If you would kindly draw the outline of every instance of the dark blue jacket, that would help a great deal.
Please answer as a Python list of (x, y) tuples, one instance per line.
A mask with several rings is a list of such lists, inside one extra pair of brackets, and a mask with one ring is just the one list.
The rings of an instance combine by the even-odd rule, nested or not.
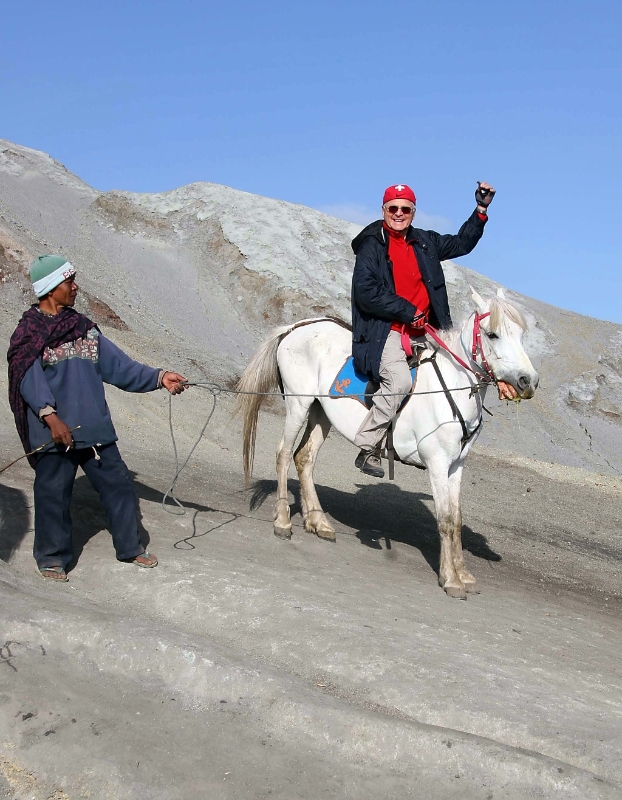
[[(413, 304), (396, 294), (391, 262), (388, 256), (388, 236), (384, 230), (382, 220), (377, 220), (363, 229), (351, 243), (356, 257), (352, 283), (353, 356), (356, 369), (378, 380), (381, 355), (393, 322), (410, 323), (418, 310)], [(452, 326), (444, 275), (440, 262), (463, 256), (471, 252), (481, 237), (487, 220), (482, 220), (475, 210), (456, 235), (445, 234), (408, 227), (406, 240), (414, 249), (421, 274), (429, 294), (430, 306), (429, 322), (435, 328), (446, 329)]]

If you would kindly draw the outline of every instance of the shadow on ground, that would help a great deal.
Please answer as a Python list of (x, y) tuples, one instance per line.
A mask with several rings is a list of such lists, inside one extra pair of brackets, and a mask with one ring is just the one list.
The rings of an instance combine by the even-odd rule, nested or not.
[[(82, 474), (75, 481), (72, 498), (73, 558), (67, 569), (68, 573), (74, 569), (78, 562), (87, 543), (98, 534), (103, 531), (108, 531), (108, 522), (98, 494), (91, 485), (86, 475)], [(162, 502), (162, 492), (136, 480), (136, 473), (130, 470), (137, 499), (158, 503)], [(142, 522), (142, 513), (137, 501), (137, 515), (139, 536), (142, 545), (147, 549), (150, 539), (149, 534)], [(184, 508), (200, 511), (216, 511), (211, 507), (184, 501)], [(171, 502), (170, 507), (173, 512), (177, 509)], [(112, 550), (112, 540), (110, 546)]]
[(0, 484), (0, 559), (6, 562), (10, 562), (14, 554), (19, 548), (31, 525), (30, 512), (26, 494), (21, 490)]
[[(356, 493), (344, 492), (330, 487), (315, 485), (322, 508), (336, 521), (344, 526), (357, 529), (355, 534), (362, 544), (373, 549), (383, 549), (379, 541), (384, 540), (386, 550), (391, 550), (391, 542), (398, 542), (417, 548), (438, 576), (440, 565), (440, 542), (435, 517), (423, 501), (433, 499), (429, 493), (404, 491), (397, 484), (385, 482), (373, 485), (358, 484)], [(490, 561), (501, 561), (501, 555), (490, 549), (486, 537), (463, 525), (462, 534), (463, 548), (475, 556)], [(277, 485), (275, 480), (258, 480), (251, 486), (249, 506), (252, 511), (260, 507), (269, 496), (276, 493)], [(288, 491), (295, 497), (290, 516), (301, 513), (299, 481), (288, 480)]]
[[(386, 482), (377, 484), (357, 484), (357, 492), (346, 492), (320, 485), (316, 487), (322, 507), (340, 526), (355, 530), (355, 535), (365, 547), (390, 550), (394, 541), (418, 549), (434, 572), (438, 575), (440, 563), (440, 544), (435, 517), (425, 503), (433, 498), (428, 493), (405, 491), (395, 484)], [(74, 558), (68, 569), (74, 568), (89, 540), (107, 528), (106, 516), (98, 497), (85, 475), (81, 475), (75, 482), (72, 508), (74, 533)], [(183, 500), (184, 509), (193, 510), (190, 533), (173, 545), (177, 549), (194, 549), (193, 541), (229, 524), (241, 516), (248, 516), (240, 509), (217, 508)], [(486, 537), (463, 525), (462, 537), (464, 549), (479, 558), (490, 561), (501, 561), (501, 556), (490, 548)], [(249, 506), (251, 513), (260, 508), (276, 491), (276, 480), (258, 480), (250, 488)], [(138, 499), (159, 503), (163, 497), (161, 492), (139, 481), (133, 480)], [(288, 490), (294, 499), (291, 509), (292, 520), (301, 513), (298, 481), (288, 480)], [(210, 512), (218, 515), (206, 530), (196, 525), (199, 512)], [(140, 508), (137, 503), (139, 530), (142, 543), (146, 548), (150, 540), (148, 532), (143, 525)], [(176, 509), (172, 504), (169, 509), (175, 514)]]

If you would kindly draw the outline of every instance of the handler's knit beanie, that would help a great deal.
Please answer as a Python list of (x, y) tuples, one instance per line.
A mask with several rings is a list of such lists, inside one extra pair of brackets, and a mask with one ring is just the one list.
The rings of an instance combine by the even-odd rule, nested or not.
[(64, 256), (47, 254), (39, 256), (32, 261), (30, 267), (30, 277), (35, 293), (38, 298), (44, 296), (69, 277), (75, 274), (75, 269)]

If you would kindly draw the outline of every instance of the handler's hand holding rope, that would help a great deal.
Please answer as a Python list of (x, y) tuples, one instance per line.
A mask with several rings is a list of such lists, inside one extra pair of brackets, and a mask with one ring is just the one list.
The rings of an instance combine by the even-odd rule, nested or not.
[(162, 386), (168, 390), (171, 395), (176, 395), (182, 393), (189, 386), (186, 378), (180, 374), (175, 372), (167, 371), (163, 373), (161, 380)]

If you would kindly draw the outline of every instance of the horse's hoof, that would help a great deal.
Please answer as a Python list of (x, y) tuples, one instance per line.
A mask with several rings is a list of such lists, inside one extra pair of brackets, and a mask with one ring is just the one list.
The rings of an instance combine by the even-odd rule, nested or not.
[(335, 532), (333, 528), (325, 522), (319, 522), (315, 524), (306, 519), (303, 526), (308, 533), (312, 533), (325, 540), (335, 542), (336, 538)]
[(289, 540), (292, 536), (292, 532), (291, 528), (280, 527), (275, 525), (273, 529), (275, 536), (279, 538)]
[(463, 584), (467, 593), (472, 594), (479, 594), (481, 590), (476, 582), (467, 582)]
[(456, 599), (467, 600), (467, 592), (464, 586), (451, 586), (447, 585), (443, 587), (445, 592), (447, 596)]

